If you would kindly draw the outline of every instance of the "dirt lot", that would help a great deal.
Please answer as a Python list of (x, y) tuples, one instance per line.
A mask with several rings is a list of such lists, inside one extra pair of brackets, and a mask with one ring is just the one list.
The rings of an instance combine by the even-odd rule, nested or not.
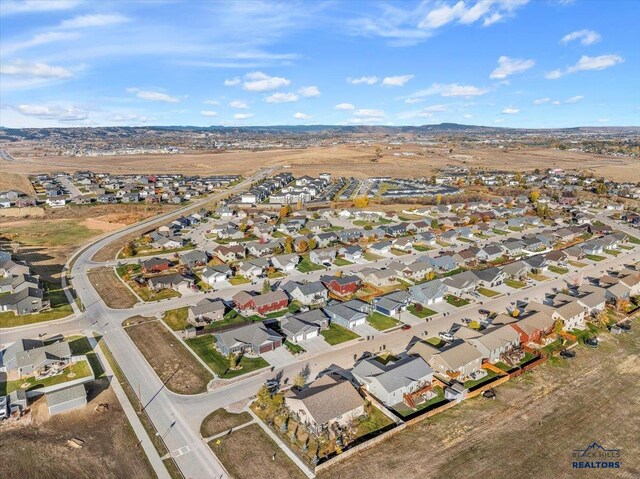
[[(222, 438), (219, 446), (214, 439), (209, 445), (218, 458), (223, 464), (231, 476), (237, 479), (272, 478), (302, 479), (306, 477), (300, 470), (257, 424), (252, 424), (246, 427), (237, 430)], [(271, 459), (275, 453), (275, 460)]]
[(175, 208), (173, 205), (96, 205), (92, 206), (74, 206), (58, 209), (45, 209), (44, 217), (19, 219), (0, 217), (0, 244), (11, 244), (16, 258), (26, 261), (33, 268), (34, 272), (49, 281), (59, 281), (62, 268), (68, 257), (82, 244), (102, 234), (122, 227)]
[(127, 309), (132, 307), (139, 301), (136, 297), (118, 277), (112, 268), (108, 267), (91, 269), (87, 275), (91, 283), (107, 306), (114, 309)]
[[(468, 478), (471, 470), (474, 477), (506, 478), (598, 478), (640, 478), (640, 445), (636, 418), (640, 412), (640, 399), (637, 393), (640, 382), (640, 322), (636, 320), (633, 333), (620, 336), (600, 335), (604, 342), (597, 351), (581, 346), (577, 348), (577, 357), (570, 362), (558, 359), (499, 387), (497, 400), (473, 399), (406, 430), (379, 446), (369, 449), (322, 473), (321, 478), (403, 477), (410, 478)], [(622, 468), (617, 470), (572, 470), (572, 451), (585, 448), (595, 441), (607, 448), (621, 449)]]
[[(585, 153), (539, 148), (528, 148), (500, 149), (490, 146), (469, 149), (450, 144), (426, 147), (412, 144), (390, 147), (383, 145), (382, 158), (377, 162), (371, 162), (375, 157), (375, 145), (352, 144), (296, 150), (275, 150), (255, 152), (245, 151), (232, 151), (219, 153), (201, 152), (176, 155), (149, 155), (102, 157), (60, 157), (50, 158), (26, 157), (24, 151), (10, 151), (19, 161), (3, 163), (9, 172), (30, 173), (43, 171), (89, 169), (96, 172), (133, 173), (171, 172), (201, 174), (220, 173), (237, 173), (245, 175), (267, 165), (289, 166), (294, 174), (316, 175), (320, 172), (327, 171), (335, 175), (366, 177), (380, 174), (403, 177), (430, 176), (435, 168), (447, 165), (464, 165), (472, 167), (489, 167), (507, 169), (517, 165), (519, 170), (554, 167), (569, 169), (586, 169), (614, 180), (640, 181), (639, 161), (629, 158), (619, 158)], [(394, 153), (412, 153), (416, 156), (394, 156)], [(454, 152), (449, 153), (450, 146)]]
[(166, 385), (169, 390), (181, 394), (197, 394), (207, 391), (207, 384), (214, 378), (176, 338), (157, 320), (143, 321), (148, 318), (135, 317), (129, 319), (127, 324), (140, 319), (138, 324), (126, 327), (126, 331), (159, 377)]
[[(65, 479), (71, 478), (114, 479), (126, 478), (137, 479), (147, 479), (154, 476), (142, 450), (136, 447), (137, 440), (111, 388), (104, 389), (108, 383), (103, 379), (88, 386), (88, 406), (49, 418), (45, 399), (41, 399), (33, 404), (33, 423), (14, 427), (0, 426), (0, 449), (2, 453), (2, 470), (0, 474), (4, 479)], [(81, 449), (73, 448), (66, 443), (74, 437), (86, 442)], [(98, 403), (108, 403), (109, 411), (101, 413), (94, 411)]]

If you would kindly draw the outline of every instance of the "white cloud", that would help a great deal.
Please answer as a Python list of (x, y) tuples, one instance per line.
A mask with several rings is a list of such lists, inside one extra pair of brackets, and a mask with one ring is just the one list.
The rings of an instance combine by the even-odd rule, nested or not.
[(606, 123), (611, 121), (610, 119), (604, 118), (599, 118), (598, 121), (602, 123)]
[(304, 120), (312, 118), (312, 116), (304, 113), (298, 112), (294, 114), (293, 117), (297, 119)]
[(504, 18), (512, 16), (519, 7), (528, 3), (528, 0), (479, 0), (474, 4), (466, 4), (463, 0), (451, 5), (444, 3), (439, 3), (427, 13), (423, 20), (418, 25), (419, 29), (435, 30), (453, 22), (461, 24), (468, 25), (475, 23), (481, 20), (484, 27), (489, 26)]
[(444, 97), (454, 97), (458, 96), (467, 97), (480, 96), (488, 93), (488, 90), (470, 85), (461, 85), (456, 83), (450, 84), (442, 84), (434, 83), (431, 87), (414, 93), (408, 98), (417, 98), (426, 96), (439, 94)]
[(494, 123), (498, 124), (499, 123), (503, 123), (504, 121), (504, 119), (498, 119), (494, 120)]
[(82, 15), (64, 21), (60, 24), (60, 28), (67, 29), (73, 29), (97, 27), (112, 25), (125, 23), (131, 21), (128, 17), (118, 14), (94, 14), (92, 15)]
[(455, 4), (456, 5), (450, 6), (446, 4), (442, 4), (438, 7), (431, 10), (422, 22), (419, 23), (419, 28), (437, 29), (457, 19), (461, 19), (467, 12), (467, 11), (464, 1), (460, 1)]
[(207, 110), (203, 110), (199, 113), (203, 116), (210, 117), (214, 117), (218, 115), (219, 114), (215, 111)]
[(511, 75), (518, 73), (521, 73), (533, 67), (535, 63), (535, 61), (531, 59), (526, 60), (520, 59), (510, 58), (506, 56), (500, 56), (498, 60), (498, 66), (490, 75), (490, 79), (504, 79)]
[(359, 109), (354, 112), (354, 116), (361, 117), (369, 118), (376, 117), (383, 117), (384, 115), (385, 114), (383, 110), (377, 109)]
[(240, 84), (241, 83), (241, 79), (237, 77), (233, 78), (224, 80), (224, 86), (236, 86)]
[(230, 102), (229, 105), (232, 108), (241, 109), (245, 109), (249, 108), (248, 104), (244, 101), (240, 100), (234, 100)]
[(239, 120), (243, 120), (248, 119), (253, 117), (253, 114), (249, 113), (237, 113), (235, 114), (234, 115), (234, 119)]
[(424, 101), (424, 99), (422, 98), (408, 98), (404, 100), (405, 105), (406, 104), (413, 104), (418, 103)]
[(566, 44), (572, 41), (579, 40), (581, 44), (588, 46), (596, 43), (600, 41), (602, 37), (599, 33), (588, 29), (582, 29), (584, 30), (575, 31), (568, 34), (563, 37), (560, 42)]
[(124, 123), (128, 124), (137, 123), (148, 123), (156, 120), (156, 118), (135, 114), (114, 114), (106, 118), (107, 120), (112, 122), (119, 123)]
[(299, 96), (294, 93), (290, 93), (277, 92), (267, 97), (265, 101), (268, 103), (282, 103), (295, 102), (299, 100)]
[(352, 84), (354, 85), (363, 84), (372, 85), (378, 82), (379, 78), (375, 76), (361, 76), (363, 77), (351, 78), (352, 77), (347, 78), (347, 82)]
[(57, 42), (74, 40), (79, 38), (80, 34), (77, 32), (49, 32), (47, 33), (42, 33), (34, 35), (31, 39), (25, 41), (12, 43), (6, 43), (0, 48), (3, 55), (14, 53), (21, 50)]
[(306, 86), (308, 87), (303, 87), (298, 90), (298, 92), (301, 96), (306, 97), (316, 97), (320, 95), (320, 91), (318, 87), (316, 86)]
[(248, 91), (253, 91), (260, 92), (274, 90), (282, 87), (287, 86), (291, 83), (288, 79), (281, 77), (273, 77), (260, 72), (252, 72), (245, 75), (245, 81), (243, 85), (243, 88)]
[(5, 15), (25, 13), (30, 13), (52, 11), (58, 11), (71, 9), (77, 6), (81, 3), (81, 0), (23, 0), (6, 0), (2, 3), (2, 7), (0, 10), (0, 15)]
[(571, 104), (576, 103), (580, 101), (585, 97), (581, 95), (576, 95), (578, 96), (573, 96), (564, 101), (567, 103)]
[(362, 118), (358, 117), (354, 117), (347, 120), (347, 123), (350, 124), (358, 125), (363, 124), (371, 124), (380, 123), (384, 121), (384, 118), (380, 117), (366, 117)]
[(414, 78), (414, 75), (411, 74), (407, 75), (401, 75), (386, 77), (383, 79), (382, 84), (384, 86), (403, 86), (409, 81)]
[(0, 65), (0, 74), (14, 76), (29, 78), (50, 79), (66, 79), (72, 77), (73, 75), (71, 71), (63, 67), (50, 65), (45, 63), (31, 63), (17, 60), (9, 64), (4, 64)]
[(470, 119), (473, 118), (473, 115), (471, 114), (466, 114), (462, 116), (466, 119)]
[(554, 105), (560, 105), (561, 103), (560, 101), (556, 100), (551, 103)]
[(144, 90), (137, 88), (127, 88), (127, 92), (131, 93), (135, 93), (137, 97), (144, 100), (171, 103), (178, 103), (180, 100), (163, 92), (151, 90)]
[(520, 112), (520, 110), (516, 108), (512, 107), (507, 107), (502, 110), (503, 115), (504, 114), (516, 114)]
[(213, 105), (215, 106), (220, 105), (220, 102), (217, 100), (207, 100), (203, 101), (203, 104)]
[(62, 122), (74, 122), (86, 120), (88, 117), (88, 113), (86, 110), (71, 106), (48, 105), (40, 104), (22, 104), (15, 106), (15, 110), (24, 115), (49, 120), (54, 120)]
[(355, 108), (355, 106), (353, 104), (349, 103), (339, 103), (341, 104), (337, 104), (334, 108), (337, 110), (354, 110)]
[(537, 99), (533, 101), (533, 104), (538, 105), (547, 103), (551, 101), (552, 100), (548, 97), (544, 97), (546, 98)]
[(581, 71), (586, 71), (603, 70), (624, 62), (624, 59), (618, 55), (612, 54), (604, 55), (593, 57), (583, 55), (575, 65), (570, 66), (563, 70), (559, 69), (549, 72), (544, 76), (548, 79), (557, 79), (565, 75)]

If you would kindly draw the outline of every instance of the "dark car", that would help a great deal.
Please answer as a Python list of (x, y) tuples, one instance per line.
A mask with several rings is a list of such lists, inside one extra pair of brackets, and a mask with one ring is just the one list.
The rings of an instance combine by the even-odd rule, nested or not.
[(574, 351), (569, 350), (565, 349), (560, 352), (560, 356), (565, 359), (570, 359), (575, 358), (576, 354)]
[(482, 393), (482, 397), (488, 399), (492, 399), (492, 400), (496, 398), (496, 393), (494, 389), (492, 388), (490, 388)]
[(488, 315), (490, 314), (490, 311), (486, 309), (479, 309), (479, 311), (477, 311), (481, 314)]
[(584, 344), (589, 347), (594, 348), (598, 348), (599, 344), (599, 342), (598, 338), (587, 338), (584, 340)]
[(411, 325), (407, 324), (404, 324), (401, 328), (401, 330), (405, 331), (411, 329)]

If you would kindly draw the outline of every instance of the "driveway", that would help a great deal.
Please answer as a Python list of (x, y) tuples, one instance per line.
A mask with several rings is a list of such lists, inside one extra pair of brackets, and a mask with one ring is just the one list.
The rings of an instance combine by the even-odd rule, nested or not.
[(358, 334), (363, 337), (370, 336), (374, 336), (383, 334), (383, 332), (376, 329), (371, 326), (367, 323), (363, 324), (365, 325), (355, 326), (354, 331)]
[(282, 347), (276, 349), (262, 354), (261, 355), (270, 365), (276, 368), (280, 368), (294, 363), (298, 360), (288, 351), (286, 347), (282, 346)]
[(305, 349), (309, 354), (313, 355), (317, 354), (331, 350), (332, 347), (326, 342), (322, 336), (316, 336), (318, 337), (311, 338), (304, 341), (300, 341), (299, 345)]

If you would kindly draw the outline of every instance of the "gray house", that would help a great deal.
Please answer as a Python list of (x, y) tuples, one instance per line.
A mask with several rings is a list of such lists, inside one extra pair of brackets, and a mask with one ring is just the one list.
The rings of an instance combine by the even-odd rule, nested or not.
[(15, 293), (12, 293), (0, 296), (0, 312), (12, 311), (18, 315), (37, 313), (43, 309), (43, 293), (42, 289), (38, 288), (27, 287)]
[(235, 354), (242, 353), (247, 353), (256, 355), (270, 351), (282, 346), (282, 337), (274, 331), (261, 322), (251, 324), (227, 331), (215, 334), (216, 345), (223, 355), (227, 356), (231, 353)]
[(8, 372), (16, 371), (19, 377), (30, 375), (34, 373), (43, 373), (53, 366), (65, 366), (70, 362), (72, 354), (68, 342), (62, 341), (45, 345), (42, 341), (30, 339), (21, 339), (5, 349), (2, 355), (2, 369)]
[(49, 414), (53, 415), (61, 413), (87, 405), (87, 400), (85, 387), (82, 383), (77, 385), (47, 393), (46, 397), (48, 405)]
[(438, 279), (418, 285), (411, 286), (408, 290), (411, 296), (411, 301), (424, 306), (432, 305), (442, 301), (447, 290), (446, 286)]
[(337, 302), (332, 303), (325, 307), (324, 311), (329, 317), (331, 321), (348, 329), (353, 329), (358, 326), (365, 324), (369, 309), (369, 305), (359, 300), (355, 299), (343, 303)]
[(190, 307), (188, 311), (188, 319), (189, 323), (195, 326), (202, 326), (211, 322), (223, 320), (226, 308), (222, 301), (205, 298), (197, 303), (196, 305)]
[(281, 331), (285, 335), (286, 339), (294, 343), (310, 339), (318, 336), (320, 331), (327, 328), (329, 322), (327, 317), (321, 311), (317, 309), (293, 315), (287, 315), (280, 320)]

